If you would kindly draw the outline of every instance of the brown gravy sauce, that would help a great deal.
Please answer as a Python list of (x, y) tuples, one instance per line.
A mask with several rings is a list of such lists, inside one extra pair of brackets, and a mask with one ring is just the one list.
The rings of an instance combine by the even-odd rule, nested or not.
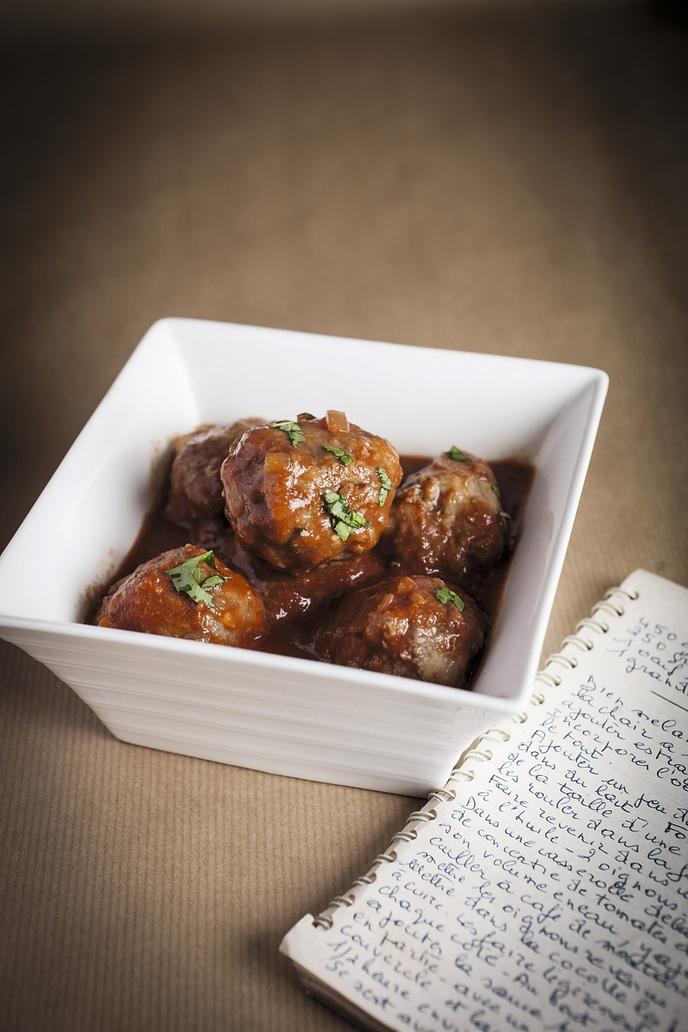
[[(139, 565), (167, 550), (190, 543), (214, 550), (216, 555), (230, 567), (240, 572), (264, 595), (269, 614), (273, 617), (271, 631), (253, 647), (261, 651), (316, 660), (312, 647), (315, 626), (322, 618), (324, 610), (333, 605), (345, 584), (345, 590), (369, 584), (400, 571), (399, 565), (389, 560), (381, 545), (351, 564), (343, 581), (337, 561), (318, 568), (308, 575), (291, 578), (251, 555), (239, 545), (223, 517), (201, 521), (192, 529), (186, 530), (169, 522), (163, 515), (169, 488), (169, 468), (132, 546), (123, 560), (112, 583), (129, 574)], [(525, 505), (534, 475), (534, 466), (522, 460), (508, 459), (490, 462), (500, 489), (504, 508), (511, 516), (510, 546), (500, 561), (486, 573), (473, 576), (461, 585), (476, 601), (485, 615), (488, 629), (492, 627), (520, 529)], [(406, 455), (400, 457), (405, 477), (426, 465), (432, 460), (424, 456)], [(99, 593), (96, 603), (89, 613), (86, 622), (93, 623), (106, 589)], [(286, 619), (282, 618), (286, 607), (299, 613)]]

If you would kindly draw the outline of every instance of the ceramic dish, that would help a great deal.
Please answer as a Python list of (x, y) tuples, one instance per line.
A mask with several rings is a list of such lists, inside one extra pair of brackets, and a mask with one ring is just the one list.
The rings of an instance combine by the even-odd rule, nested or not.
[[(127, 742), (291, 776), (416, 795), (442, 784), (463, 747), (502, 714), (520, 710), (529, 694), (606, 393), (607, 375), (590, 368), (446, 350), (435, 350), (191, 320), (164, 319), (149, 330), (68, 453), (0, 560), (0, 633), (46, 665), (77, 692), (117, 738)], [(401, 453), (434, 455), (453, 443), (488, 459), (523, 457), (536, 469), (518, 543), (484, 661), (470, 691), (270, 654), (81, 624), (88, 584), (107, 581), (133, 542), (149, 502), (151, 469), (171, 438), (204, 422), (222, 422), (257, 413), (274, 419), (326, 408), (344, 409), (353, 421), (392, 441)], [(40, 591), (30, 570), (40, 563)]]

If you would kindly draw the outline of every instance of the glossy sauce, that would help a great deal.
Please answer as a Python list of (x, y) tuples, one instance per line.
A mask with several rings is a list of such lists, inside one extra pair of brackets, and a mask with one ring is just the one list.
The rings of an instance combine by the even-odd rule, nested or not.
[[(247, 552), (237, 541), (223, 517), (199, 521), (193, 529), (185, 530), (169, 522), (163, 515), (169, 488), (169, 470), (151, 508), (145, 517), (137, 538), (122, 562), (112, 583), (131, 573), (137, 566), (167, 550), (189, 543), (214, 550), (216, 555), (230, 567), (243, 574), (263, 595), (272, 620), (269, 634), (254, 645), (256, 650), (317, 660), (312, 645), (315, 626), (344, 590), (365, 586), (402, 571), (400, 566), (385, 555), (383, 543), (372, 551), (348, 560), (326, 563), (305, 575), (291, 576), (276, 570), (260, 559)], [(515, 545), (518, 539), (524, 509), (535, 471), (529, 463), (514, 459), (490, 462), (500, 489), (504, 508), (511, 516), (509, 546), (501, 560), (486, 573), (472, 576), (461, 585), (476, 601), (485, 615), (488, 629), (493, 623)], [(405, 476), (417, 471), (432, 460), (424, 456), (400, 456)], [(105, 591), (101, 591), (87, 621), (93, 622)]]

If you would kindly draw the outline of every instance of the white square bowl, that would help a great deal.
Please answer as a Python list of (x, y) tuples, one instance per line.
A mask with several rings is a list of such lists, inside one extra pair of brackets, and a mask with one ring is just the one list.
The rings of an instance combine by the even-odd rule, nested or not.
[[(291, 776), (419, 796), (442, 784), (466, 743), (504, 714), (521, 709), (530, 691), (607, 388), (607, 375), (595, 369), (536, 361), (394, 345), (195, 320), (164, 319), (149, 330), (94, 413), (0, 559), (0, 632), (72, 686), (117, 738), (127, 742)], [(436, 455), (453, 443), (489, 459), (526, 457), (537, 467), (521, 531), (485, 659), (471, 691), (257, 652), (80, 624), (87, 585), (111, 575), (135, 539), (148, 503), (151, 468), (171, 437), (204, 422), (222, 422), (257, 413), (271, 419), (328, 408), (344, 409), (353, 421), (392, 441), (401, 453)], [(40, 560), (40, 589), (30, 570)]]

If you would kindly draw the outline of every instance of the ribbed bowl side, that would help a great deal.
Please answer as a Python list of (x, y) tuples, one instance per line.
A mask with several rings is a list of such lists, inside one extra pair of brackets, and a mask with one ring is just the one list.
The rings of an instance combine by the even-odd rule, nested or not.
[(388, 690), (374, 691), (357, 683), (334, 682), (323, 676), (315, 663), (312, 675), (276, 678), (270, 671), (219, 662), (205, 654), (196, 658), (137, 648), (129, 642), (81, 641), (73, 638), (18, 632), (6, 636), (68, 683), (116, 737), (126, 742), (282, 775), (402, 794), (422, 795), (443, 783), (462, 748), (496, 719), (493, 711), (442, 704), (420, 697), (391, 698)]

